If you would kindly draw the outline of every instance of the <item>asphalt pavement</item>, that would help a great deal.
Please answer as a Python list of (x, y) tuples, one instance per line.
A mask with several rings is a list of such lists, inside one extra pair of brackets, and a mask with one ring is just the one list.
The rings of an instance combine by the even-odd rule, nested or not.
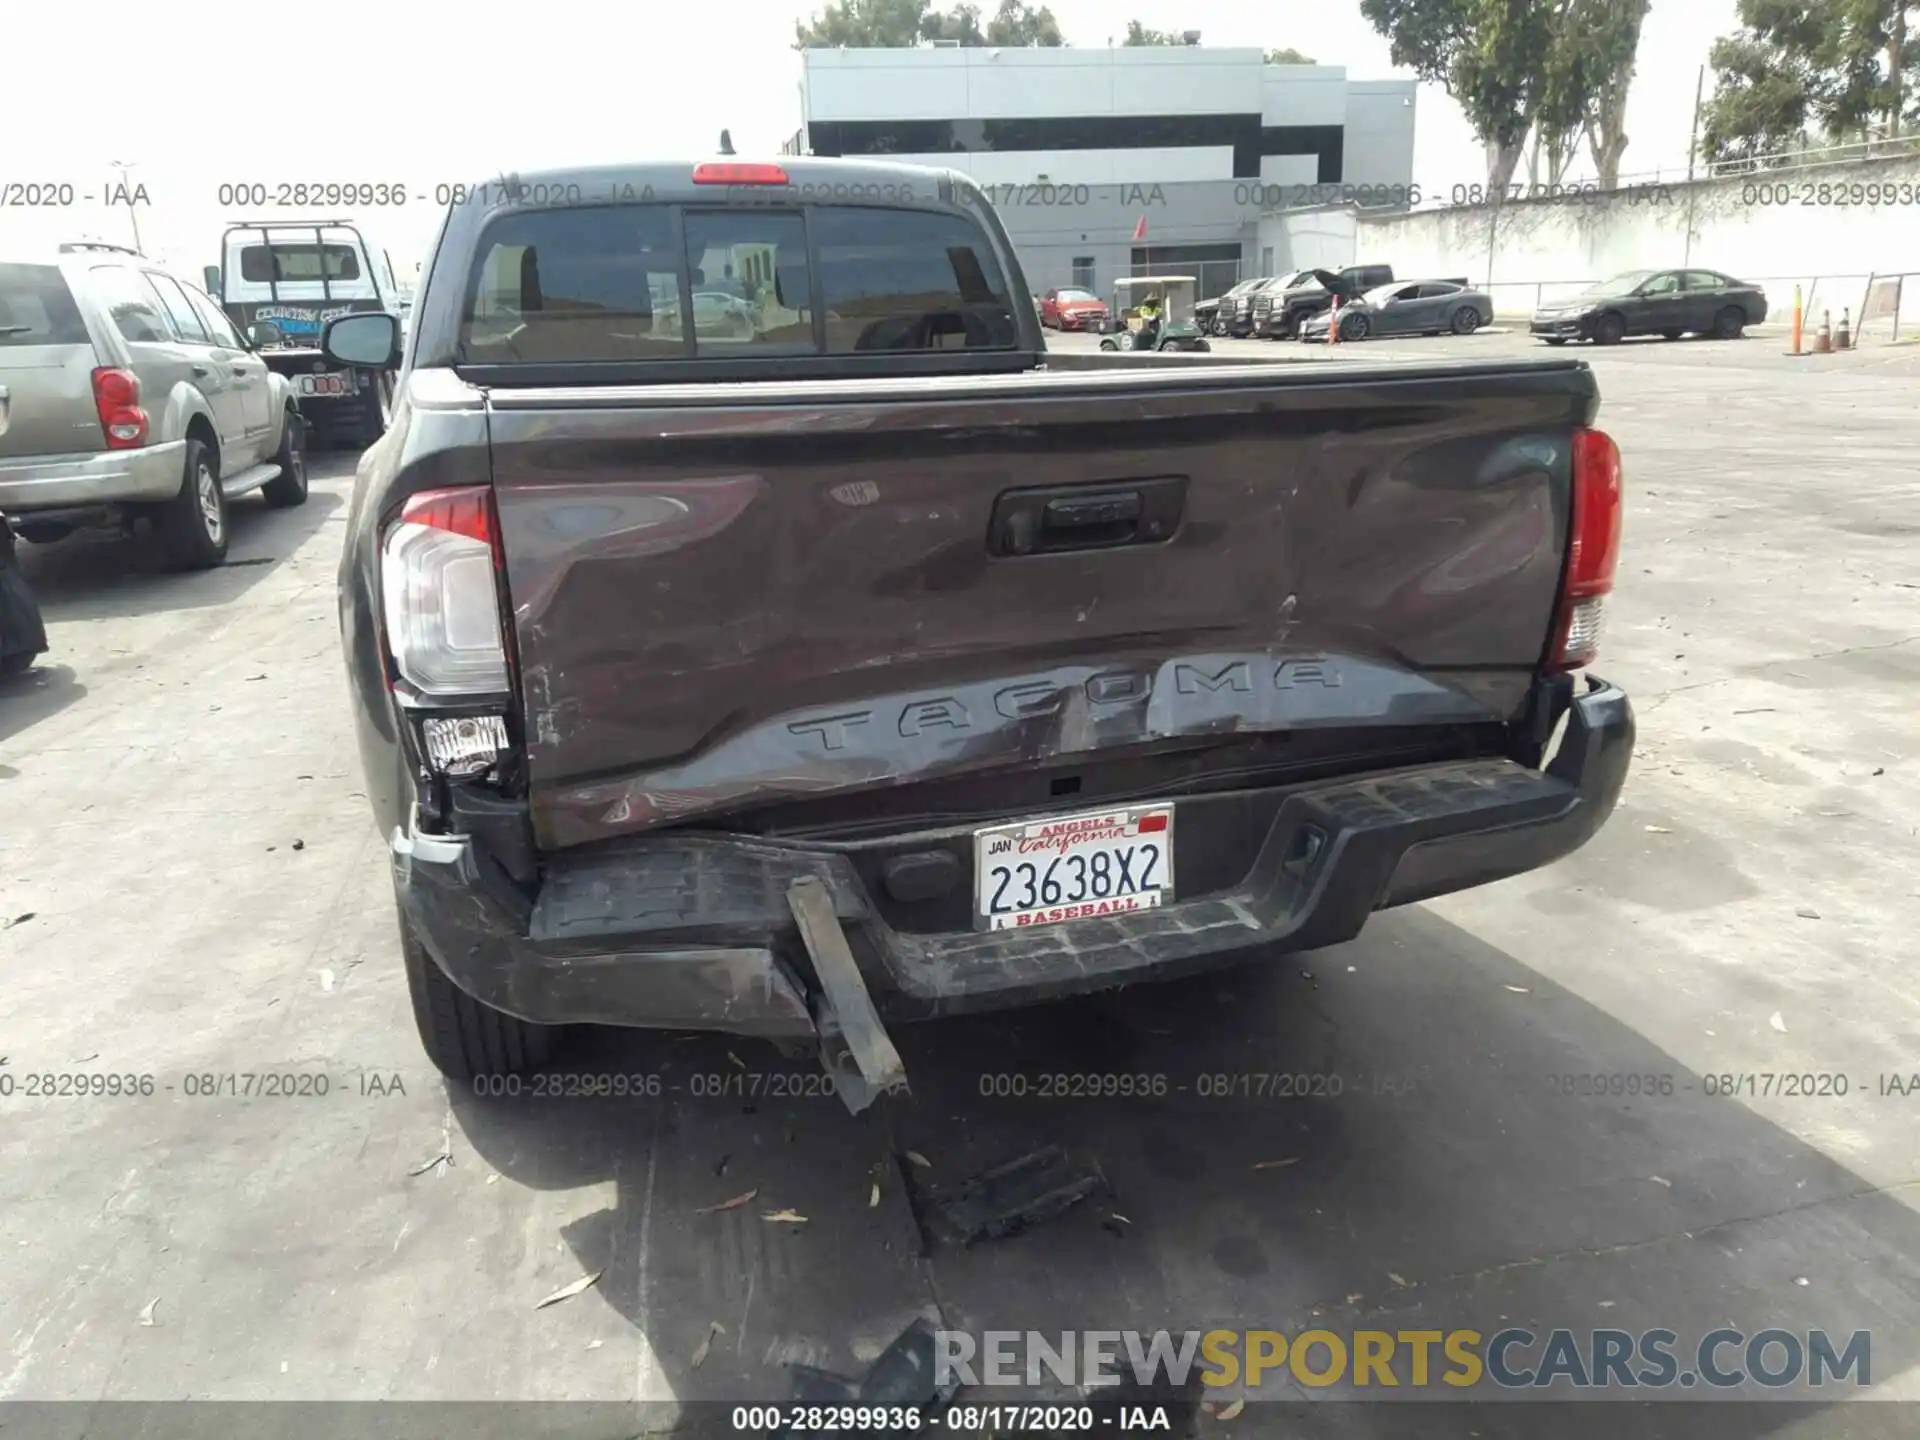
[[(751, 1400), (784, 1398), (791, 1361), (857, 1374), (916, 1315), (966, 1330), (1595, 1328), (1872, 1331), (1872, 1397), (1920, 1399), (1920, 991), (1915, 987), (1920, 801), (1920, 353), (1891, 348), (1796, 360), (1768, 336), (1588, 351), (1628, 473), (1624, 560), (1599, 672), (1631, 691), (1641, 739), (1622, 805), (1594, 843), (1546, 871), (1376, 918), (1351, 945), (1038, 1010), (896, 1031), (914, 1092), (856, 1119), (767, 1046), (710, 1037), (597, 1033), (570, 1053), (569, 1069), (660, 1093), (622, 1100), (452, 1094), (419, 1053), (398, 958), (384, 846), (368, 818), (347, 718), (333, 592), (352, 457), (316, 462), (311, 502), (287, 513), (239, 503), (224, 569), (164, 576), (112, 537), (23, 550), (54, 646), (31, 675), (0, 687), (0, 1030), (0, 1336), (0, 1400)], [(1111, 1190), (1020, 1237), (923, 1254), (904, 1186), (956, 1180), (1051, 1141), (1097, 1163)], [(1599, 1433), (1840, 1437), (1920, 1434), (1914, 1407), (1862, 1404), (1847, 1385), (1804, 1406), (1693, 1406)], [(1306, 1404), (1286, 1434), (1574, 1434), (1572, 1406), (1519, 1426), (1483, 1406), (1339, 1405), (1284, 1380), (1266, 1393)], [(1339, 346), (1338, 364), (1546, 352), (1515, 334)], [(1158, 1098), (1049, 1098), (1047, 1075), (1164, 1076)], [(1281, 1434), (1274, 1411), (1199, 1417), (1199, 1433)], [(84, 1078), (29, 1096), (29, 1077), (130, 1077), (131, 1096)]]

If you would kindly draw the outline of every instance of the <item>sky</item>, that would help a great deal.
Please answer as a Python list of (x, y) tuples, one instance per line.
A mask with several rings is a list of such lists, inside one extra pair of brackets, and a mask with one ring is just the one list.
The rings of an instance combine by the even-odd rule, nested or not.
[[(791, 48), (794, 20), (813, 7), (800, 0), (734, 0), (720, 13), (699, 5), (617, 5), (604, 0), (471, 0), (457, 9), (405, 0), (327, 10), (352, 22), (315, 25), (316, 10), (239, 0), (200, 0), (187, 23), (154, 24), (152, 7), (113, 0), (68, 4), (15, 0), (6, 27), (16, 41), (29, 17), (35, 55), (94, 57), (102, 35), (138, 35), (135, 52), (105, 69), (51, 63), (10, 66), (0, 94), (0, 200), (12, 185), (72, 185), (72, 209), (0, 207), (0, 249), (83, 237), (130, 243), (130, 211), (100, 203), (123, 161), (150, 201), (135, 208), (145, 249), (191, 276), (215, 261), (223, 223), (263, 212), (220, 204), (222, 183), (389, 183), (429, 202), (350, 213), (408, 277), (433, 239), (433, 187), (519, 168), (710, 154), (725, 126), (742, 156), (771, 152), (799, 126), (798, 57)], [(1395, 78), (1386, 43), (1359, 14), (1358, 0), (1267, 6), (1240, 0), (1052, 0), (1067, 40), (1088, 48), (1122, 35), (1130, 18), (1160, 30), (1199, 29), (1206, 44), (1295, 48), (1358, 79)], [(1713, 38), (1735, 28), (1733, 0), (1655, 0), (1643, 30), (1622, 172), (1684, 174), (1697, 76)], [(1485, 178), (1485, 157), (1445, 91), (1423, 86), (1417, 100), (1415, 182), (1429, 194)], [(127, 103), (78, 98), (77, 72)]]

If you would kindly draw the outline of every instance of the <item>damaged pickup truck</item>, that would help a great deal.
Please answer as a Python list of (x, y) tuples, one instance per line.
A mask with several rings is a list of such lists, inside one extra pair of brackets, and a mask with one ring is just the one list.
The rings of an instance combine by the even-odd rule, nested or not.
[[(412, 1001), (428, 1056), (456, 1081), (537, 1067), (573, 1023), (726, 1031), (819, 1050), (853, 1108), (903, 1080), (886, 1025), (1039, 1001), (1349, 940), (1373, 912), (1533, 870), (1582, 846), (1614, 809), (1634, 744), (1627, 696), (1588, 675), (1620, 543), (1621, 468), (1585, 364), (1558, 360), (1374, 366), (1238, 363), (1218, 357), (1048, 354), (1006, 233), (979, 188), (958, 173), (873, 163), (793, 158), (532, 175), (445, 216), (406, 344), (386, 314), (334, 319), (322, 346), (340, 365), (402, 365), (391, 428), (360, 462), (339, 582), (344, 643), (370, 801), (389, 844)], [(725, 294), (729, 324), (704, 325), (701, 297)]]

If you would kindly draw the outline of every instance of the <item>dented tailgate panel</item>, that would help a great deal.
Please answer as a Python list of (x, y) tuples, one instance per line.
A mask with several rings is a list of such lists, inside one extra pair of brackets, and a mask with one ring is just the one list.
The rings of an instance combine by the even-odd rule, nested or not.
[[(498, 394), (490, 418), (495, 479), (521, 670), (535, 828), (543, 847), (564, 847), (765, 802), (1262, 730), (1505, 720), (1518, 712), (1548, 636), (1568, 522), (1568, 437), (1596, 405), (1592, 376), (1582, 367), (1471, 367), (1326, 378), (1251, 366), (1188, 374), (1035, 375), (880, 393), (860, 383), (731, 386), (727, 404), (660, 391)], [(1062, 553), (995, 554), (992, 532), (1009, 490), (1126, 495), (1177, 480), (1177, 523), (1150, 541)]]

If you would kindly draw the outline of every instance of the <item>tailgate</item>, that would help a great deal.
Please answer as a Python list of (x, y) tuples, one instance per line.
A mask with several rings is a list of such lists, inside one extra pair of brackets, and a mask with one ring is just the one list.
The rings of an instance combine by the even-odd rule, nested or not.
[(94, 399), (92, 375), (96, 362), (92, 343), (60, 269), (50, 265), (0, 264), (0, 459), (92, 453), (105, 449), (105, 438)]
[[(1118, 751), (1186, 750), (1262, 730), (1501, 721), (1516, 716), (1549, 637), (1567, 524), (1570, 433), (1598, 404), (1591, 374), (1579, 363), (1355, 372), (1341, 367), (1222, 366), (1200, 375), (1127, 369), (927, 382), (659, 387), (650, 391), (495, 391), (490, 399), (495, 480), (519, 658), (534, 814), (542, 844), (558, 847), (752, 804)], [(1122, 540), (1054, 553), (993, 553), (1023, 546)]]

